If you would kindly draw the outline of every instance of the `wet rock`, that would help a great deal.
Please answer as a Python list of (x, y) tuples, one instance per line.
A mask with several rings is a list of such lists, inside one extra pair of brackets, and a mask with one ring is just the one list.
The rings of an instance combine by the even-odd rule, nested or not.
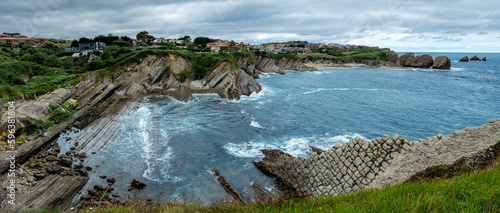
[(486, 61), (486, 57), (483, 57), (482, 61)]
[(268, 202), (272, 201), (276, 199), (276, 196), (267, 190), (263, 187), (256, 183), (252, 183), (252, 188), (254, 192), (254, 196), (255, 202), (259, 203), (262, 202)]
[(469, 62), (469, 58), (466, 56), (465, 56), (458, 61), (460, 62)]
[(116, 182), (115, 178), (108, 178), (107, 181), (109, 183), (114, 184)]
[(477, 55), (474, 55), (471, 59), (470, 57), (470, 61), (480, 61), (480, 60)]
[(234, 198), (235, 201), (242, 202), (242, 203), (245, 202), (245, 201), (240, 193), (239, 193), (232, 187), (225, 178), (224, 176), (220, 175), (218, 176), (218, 180), (220, 184), (229, 195)]
[(136, 179), (133, 179), (131, 183), (131, 186), (137, 189), (142, 189), (147, 185), (141, 182)]
[(84, 168), (86, 169), (84, 170), (91, 171), (92, 171), (92, 167), (88, 166)]
[(253, 162), (253, 163), (258, 169), (264, 173), (264, 174), (273, 176), (274, 175), (272, 171), (274, 167), (285, 162), (295, 159), (293, 156), (280, 150), (274, 149), (262, 149), (264, 150), (260, 150), (265, 156), (261, 161), (257, 162)]
[(64, 157), (66, 158), (62, 158), (61, 161), (61, 162), (63, 165), (71, 167), (73, 163), (73, 160), (70, 158)]
[(310, 145), (309, 148), (310, 146), (311, 151), (316, 152), (314, 153), (320, 154), (324, 152), (325, 152), (325, 151), (318, 148)]
[(77, 169), (76, 172), (77, 172), (81, 175), (85, 177), (88, 177), (88, 172), (82, 169)]
[(80, 163), (80, 164), (74, 166), (75, 169), (82, 169), (84, 167), (83, 164)]
[(445, 56), (439, 56), (435, 58), (434, 63), (432, 68), (435, 69), (450, 69), (451, 65), (451, 62), (449, 58)]
[(94, 189), (98, 191), (104, 191), (104, 190), (103, 186), (99, 185), (94, 185)]
[(60, 159), (55, 156), (51, 155), (47, 156), (45, 159), (48, 161), (59, 161)]
[(98, 177), (105, 179), (107, 176), (105, 175), (102, 175)]
[(39, 173), (35, 173), (34, 176), (36, 179), (36, 180), (40, 180), (45, 178), (47, 175), (47, 173), (43, 172), (37, 172)]
[(47, 172), (50, 174), (57, 174), (61, 172), (62, 170), (63, 169), (59, 166), (51, 166), (47, 168)]

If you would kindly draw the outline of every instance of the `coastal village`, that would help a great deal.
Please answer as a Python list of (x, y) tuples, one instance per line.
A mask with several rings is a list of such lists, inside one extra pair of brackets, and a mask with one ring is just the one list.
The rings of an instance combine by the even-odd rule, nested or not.
[[(246, 50), (257, 50), (275, 54), (280, 53), (290, 53), (307, 54), (318, 53), (322, 49), (326, 49), (345, 50), (358, 48), (358, 45), (331, 43), (310, 43), (306, 41), (292, 41), (280, 43), (251, 44), (243, 42), (235, 42), (231, 40), (213, 39), (209, 39), (211, 42), (201, 43), (191, 40), (190, 36), (184, 36), (183, 38), (175, 39), (167, 39), (162, 37), (150, 39), (150, 42), (144, 42), (137, 39), (129, 39), (134, 50), (141, 49), (151, 49), (160, 48), (163, 46), (170, 46), (175, 45), (175, 49), (183, 49), (192, 50), (200, 52), (230, 52)], [(16, 33), (4, 33), (0, 35), (0, 47), (7, 47), (19, 45), (30, 45), (37, 47), (41, 45), (45, 42), (50, 41), (62, 44), (72, 44), (72, 46), (65, 49), (66, 52), (83, 52), (97, 50), (103, 50), (107, 45), (105, 42), (86, 39), (87, 41), (50, 38), (38, 37), (30, 37)], [(123, 36), (116, 36), (119, 40)], [(197, 49), (191, 48), (195, 45)]]

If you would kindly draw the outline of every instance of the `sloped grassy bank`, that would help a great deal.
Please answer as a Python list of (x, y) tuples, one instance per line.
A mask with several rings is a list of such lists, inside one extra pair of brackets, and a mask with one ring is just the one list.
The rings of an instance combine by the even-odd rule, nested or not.
[[(89, 210), (89, 212), (213, 212), (500, 212), (500, 172), (499, 159), (496, 159), (488, 169), (464, 173), (458, 176), (445, 179), (434, 179), (429, 181), (404, 183), (380, 189), (368, 189), (345, 195), (274, 201), (275, 202), (242, 204), (241, 203), (229, 204), (207, 207), (194, 204), (187, 204), (171, 203), (156, 205), (149, 205), (144, 202), (140, 202), (123, 206), (109, 206), (98, 209)], [(62, 212), (57, 210), (32, 211), (33, 212)], [(78, 212), (88, 212), (86, 209)]]

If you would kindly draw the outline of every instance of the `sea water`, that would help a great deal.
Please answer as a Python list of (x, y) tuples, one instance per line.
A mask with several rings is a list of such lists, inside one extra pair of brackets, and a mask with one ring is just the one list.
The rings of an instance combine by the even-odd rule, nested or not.
[(253, 166), (252, 162), (260, 160), (263, 156), (259, 149), (280, 149), (294, 156), (308, 157), (311, 153), (310, 145), (326, 150), (337, 143), (343, 143), (358, 136), (366, 139), (397, 134), (409, 140), (430, 137), (441, 133), (446, 135), (469, 126), (478, 126), (500, 117), (500, 54), (477, 54), (481, 57), (488, 57), (486, 62), (457, 63), (461, 57), (473, 54), (432, 53), (433, 57), (446, 54), (452, 61), (452, 70), (442, 70), (403, 68), (326, 68), (311, 72), (290, 72), (286, 75), (264, 74), (258, 80), (263, 89), (260, 93), (236, 100), (225, 100), (215, 95), (195, 95), (194, 100), (186, 104), (166, 97), (149, 97), (140, 104), (138, 109), (120, 123), (116, 135), (96, 154), (90, 156), (86, 163), (94, 168), (86, 188), (99, 184), (104, 185), (106, 180), (96, 177), (102, 175), (116, 178), (115, 190), (123, 197), (127, 195), (129, 182), (134, 178), (148, 184), (143, 193), (147, 196), (165, 201), (176, 200), (209, 204), (227, 195), (216, 180), (212, 169), (219, 169), (233, 187), (247, 199), (251, 199), (251, 180), (264, 186), (269, 190), (273, 189), (273, 179), (264, 175)]

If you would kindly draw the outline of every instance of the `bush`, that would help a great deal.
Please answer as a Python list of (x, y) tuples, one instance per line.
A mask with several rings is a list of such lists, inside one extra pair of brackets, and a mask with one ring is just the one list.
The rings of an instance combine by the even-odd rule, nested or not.
[(126, 47), (131, 47), (132, 45), (130, 42), (126, 41), (121, 41), (117, 40), (119, 41), (115, 41), (111, 44), (115, 46)]
[(36, 52), (33, 56), (33, 62), (40, 64), (44, 64), (43, 63), (47, 57), (48, 56), (44, 53), (39, 51), (40, 52)]
[(58, 57), (54, 55), (50, 55), (44, 62), (43, 65), (51, 67), (59, 67), (61, 66), (61, 62)]

